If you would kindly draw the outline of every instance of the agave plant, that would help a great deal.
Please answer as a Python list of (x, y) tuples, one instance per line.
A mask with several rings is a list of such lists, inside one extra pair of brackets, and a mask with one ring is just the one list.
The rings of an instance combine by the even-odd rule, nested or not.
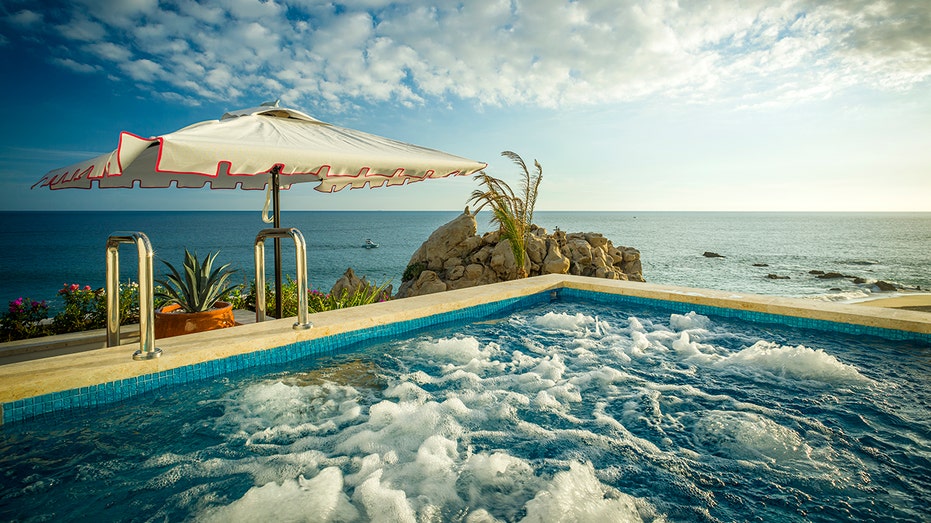
[(484, 189), (474, 190), (470, 201), (478, 203), (477, 212), (489, 204), (492, 211), (492, 222), (498, 224), (501, 237), (508, 240), (518, 268), (518, 278), (526, 277), (525, 261), (526, 257), (525, 239), (531, 225), (539, 187), (542, 180), (542, 167), (538, 161), (534, 161), (535, 171), (532, 175), (522, 157), (511, 151), (505, 151), (500, 154), (510, 159), (521, 168), (523, 174), (522, 187), (523, 197), (518, 196), (505, 182), (482, 171), (474, 177)]
[(196, 253), (192, 253), (185, 249), (185, 257), (183, 265), (183, 275), (169, 262), (162, 260), (170, 271), (165, 280), (156, 280), (163, 288), (156, 291), (155, 296), (166, 300), (166, 304), (177, 304), (186, 312), (201, 312), (210, 310), (217, 301), (225, 300), (238, 286), (227, 284), (228, 277), (237, 271), (229, 269), (230, 263), (213, 269), (214, 260), (220, 251), (207, 255), (202, 262), (198, 260)]

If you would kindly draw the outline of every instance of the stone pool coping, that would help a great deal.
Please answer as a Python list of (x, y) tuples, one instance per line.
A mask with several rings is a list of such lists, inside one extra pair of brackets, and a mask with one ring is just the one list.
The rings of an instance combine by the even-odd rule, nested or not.
[[(915, 339), (931, 340), (931, 314), (907, 310), (711, 290), (563, 275), (549, 275), (470, 288), (309, 315), (315, 327), (308, 330), (293, 330), (294, 317), (160, 340), (155, 344), (165, 352), (160, 358), (137, 362), (131, 358), (139, 344), (130, 344), (7, 364), (0, 366), (0, 423), (32, 416), (18, 412), (14, 415), (3, 410), (28, 408), (30, 399), (38, 397), (51, 398), (56, 394), (152, 375), (162, 375), (173, 370), (357, 331), (378, 333), (379, 327), (428, 317), (488, 304), (527, 297), (560, 289), (571, 289), (648, 300), (677, 302), (680, 307), (717, 308), (740, 312), (776, 315), (820, 322), (832, 322), (915, 334)], [(36, 414), (59, 409), (44, 408)]]

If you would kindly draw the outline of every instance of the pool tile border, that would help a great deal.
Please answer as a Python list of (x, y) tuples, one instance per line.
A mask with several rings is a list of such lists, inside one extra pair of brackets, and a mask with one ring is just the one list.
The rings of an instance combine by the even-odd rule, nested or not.
[[(10, 365), (12, 372), (0, 366), (0, 385), (18, 383), (18, 397), (0, 403), (1, 424), (19, 422), (46, 414), (113, 403), (142, 395), (164, 387), (182, 384), (252, 368), (278, 364), (342, 350), (355, 344), (409, 335), (420, 330), (502, 315), (554, 299), (581, 299), (612, 305), (658, 306), (677, 313), (696, 313), (794, 327), (858, 335), (871, 335), (896, 340), (913, 340), (931, 345), (931, 315), (906, 311), (865, 310), (855, 307), (714, 291), (556, 275), (442, 293), (312, 316), (316, 320), (331, 319), (320, 328), (298, 333), (290, 329), (291, 320), (282, 320), (224, 330), (199, 334), (163, 341), (168, 357), (143, 363), (129, 360), (127, 346), (94, 351), (77, 360), (49, 358), (45, 369), (41, 361)], [(19, 383), (33, 375), (43, 375), (45, 381), (33, 387)], [(76, 387), (68, 377), (83, 372), (82, 385)]]
[(931, 345), (931, 334), (849, 323), (796, 316), (730, 308), (725, 307), (657, 299), (569, 288), (559, 289), (560, 297), (572, 299), (582, 299), (611, 305), (628, 304), (654, 307), (659, 306), (676, 313), (685, 314), (692, 312), (704, 315), (711, 315), (757, 323), (774, 324), (782, 326), (861, 336), (873, 336), (896, 341), (913, 340)]

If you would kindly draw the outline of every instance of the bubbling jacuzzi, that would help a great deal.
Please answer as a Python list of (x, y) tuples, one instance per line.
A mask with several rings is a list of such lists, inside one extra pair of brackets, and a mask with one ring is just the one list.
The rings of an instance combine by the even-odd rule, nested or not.
[(925, 343), (786, 327), (644, 305), (609, 307), (597, 301), (556, 299), (500, 317), (444, 327), (278, 365), (246, 370), (157, 391), (149, 396), (2, 427), (0, 520), (58, 519), (256, 521), (737, 521), (928, 520), (931, 486), (930, 347)]

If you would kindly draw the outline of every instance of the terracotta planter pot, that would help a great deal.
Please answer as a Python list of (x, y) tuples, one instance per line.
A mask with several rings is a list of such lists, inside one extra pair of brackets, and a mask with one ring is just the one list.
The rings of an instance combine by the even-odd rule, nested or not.
[(217, 302), (212, 310), (194, 313), (179, 312), (180, 306), (176, 304), (170, 304), (154, 312), (154, 335), (156, 339), (164, 338), (204, 331), (214, 330), (234, 326), (235, 322), (231, 303)]

